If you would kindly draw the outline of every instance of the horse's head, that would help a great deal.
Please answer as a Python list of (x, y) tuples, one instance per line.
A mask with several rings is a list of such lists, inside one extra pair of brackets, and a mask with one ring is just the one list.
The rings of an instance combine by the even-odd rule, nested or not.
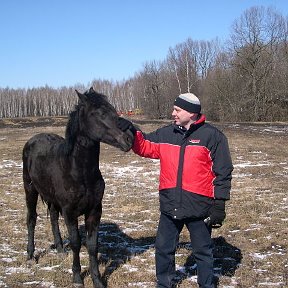
[(134, 135), (128, 130), (125, 132), (121, 131), (117, 126), (119, 116), (118, 115), (114, 107), (108, 102), (107, 97), (94, 91), (92, 87), (83, 94), (82, 94), (76, 90), (76, 92), (79, 98), (79, 102), (78, 106), (79, 112), (79, 129), (81, 134), (86, 136), (95, 141), (103, 142), (110, 145), (117, 147), (126, 152), (130, 150), (133, 144), (134, 139)]

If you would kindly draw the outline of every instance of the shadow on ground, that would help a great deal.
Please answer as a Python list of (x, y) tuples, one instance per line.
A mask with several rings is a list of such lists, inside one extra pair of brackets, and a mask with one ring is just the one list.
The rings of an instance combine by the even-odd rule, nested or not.
[[(218, 283), (219, 276), (225, 276), (232, 277), (239, 266), (242, 260), (242, 254), (240, 249), (228, 243), (225, 238), (220, 236), (221, 237), (213, 238), (214, 248), (213, 247), (214, 262), (214, 267), (215, 283)], [(184, 270), (177, 271), (177, 276), (176, 283), (178, 284), (187, 278), (197, 275), (196, 266), (196, 262), (192, 250), (190, 243), (179, 243), (179, 246), (184, 247), (191, 251), (188, 257), (184, 266)]]
[[(155, 237), (144, 237), (133, 239), (120, 230), (117, 224), (110, 222), (102, 222), (99, 231), (99, 251), (100, 255), (99, 262), (105, 265), (105, 271), (102, 276), (102, 280), (107, 286), (107, 281), (109, 277), (119, 266), (124, 264), (136, 255), (140, 255), (146, 251), (154, 247)], [(214, 273), (216, 278), (215, 280), (217, 283), (219, 276), (225, 276), (232, 277), (242, 260), (242, 254), (240, 249), (228, 243), (224, 237), (213, 238), (214, 246), (213, 252), (214, 256)], [(188, 252), (187, 255), (187, 259), (183, 269), (180, 271), (176, 271), (176, 284), (179, 284), (187, 278), (197, 274), (196, 269), (196, 264), (190, 243), (188, 242), (180, 242), (177, 248), (186, 248)], [(85, 230), (84, 226), (80, 226), (80, 233), (82, 236), (83, 245), (85, 245)], [(88, 270), (83, 272), (83, 278), (89, 274)]]

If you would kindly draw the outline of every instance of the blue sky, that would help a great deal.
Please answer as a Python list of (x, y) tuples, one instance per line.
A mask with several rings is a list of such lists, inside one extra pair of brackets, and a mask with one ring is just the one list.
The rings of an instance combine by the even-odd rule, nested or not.
[(174, 47), (190, 38), (194, 40), (211, 40), (217, 37), (221, 40), (228, 40), (232, 23), (241, 16), (243, 12), (253, 6), (273, 7), (284, 16), (288, 16), (288, 0), (282, 0), (154, 0), (93, 0), (2, 0), (0, 4), (0, 88), (27, 88), (38, 87), (47, 85), (53, 87), (72, 86), (76, 84), (87, 85), (95, 79), (104, 79), (112, 81), (121, 81), (133, 76), (142, 69), (145, 62), (155, 60), (163, 60), (167, 57), (169, 47)]

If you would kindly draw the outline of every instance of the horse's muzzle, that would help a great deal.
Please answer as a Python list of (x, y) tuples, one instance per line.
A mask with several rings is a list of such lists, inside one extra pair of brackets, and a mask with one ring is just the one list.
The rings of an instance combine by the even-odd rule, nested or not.
[(127, 152), (132, 148), (134, 141), (134, 135), (129, 129), (122, 133), (124, 134), (123, 140), (125, 141), (119, 141), (120, 147), (121, 150), (125, 152)]

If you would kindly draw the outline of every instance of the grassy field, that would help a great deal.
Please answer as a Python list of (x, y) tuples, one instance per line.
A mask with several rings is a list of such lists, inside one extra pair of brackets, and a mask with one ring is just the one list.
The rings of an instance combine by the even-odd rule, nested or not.
[[(288, 223), (287, 207), (288, 161), (288, 124), (252, 124), (216, 124), (228, 136), (234, 167), (231, 199), (227, 206), (227, 219), (221, 228), (213, 231), (215, 266), (215, 273), (219, 278), (219, 286), (228, 288), (237, 287), (288, 287), (287, 237)], [(104, 144), (101, 147), (101, 170), (106, 182), (106, 188), (103, 203), (103, 214), (99, 235), (100, 239), (99, 253), (100, 269), (107, 286), (112, 288), (141, 287), (155, 287), (154, 243), (159, 214), (158, 195), (158, 175), (159, 165), (158, 161), (140, 158), (131, 152), (125, 153)], [(51, 246), (53, 242), (46, 206), (39, 200), (35, 240), (39, 262), (31, 267), (26, 265), (26, 211), (22, 177), (22, 165), (21, 154), (24, 143), (33, 135), (39, 132), (51, 132), (64, 135), (66, 118), (21, 119), (5, 119), (0, 121), (0, 225), (1, 229), (0, 240), (0, 287), (71, 287), (71, 275), (72, 255), (68, 246), (66, 255), (59, 256)], [(195, 263), (189, 243), (188, 231), (183, 229), (176, 257), (178, 281), (178, 287), (197, 287), (196, 280)], [(81, 251), (81, 259), (85, 282), (85, 287), (93, 287), (87, 271), (88, 263), (88, 255), (84, 246)], [(165, 123), (143, 121), (138, 123), (145, 133)], [(67, 233), (61, 218), (61, 225), (64, 238), (67, 239)], [(84, 219), (80, 219), (81, 226)]]

